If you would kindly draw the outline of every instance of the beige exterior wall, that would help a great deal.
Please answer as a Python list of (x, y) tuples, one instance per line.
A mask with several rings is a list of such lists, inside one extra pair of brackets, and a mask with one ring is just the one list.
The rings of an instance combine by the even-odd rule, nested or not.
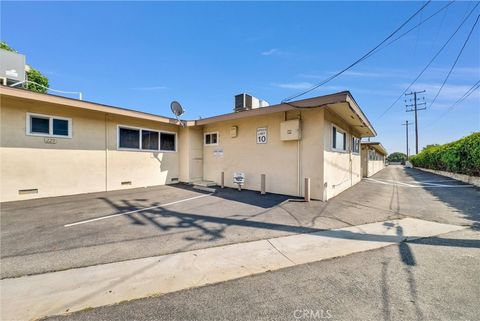
[[(107, 190), (113, 190), (138, 187), (161, 185), (177, 182), (171, 179), (179, 179), (179, 151), (178, 144), (179, 138), (178, 131), (179, 127), (175, 125), (165, 124), (152, 121), (120, 116), (108, 115), (107, 118), (108, 142), (107, 157), (107, 179), (108, 183)], [(119, 150), (117, 147), (117, 135), (118, 125), (142, 128), (175, 133), (177, 134), (177, 141), (176, 143), (177, 151), (173, 152), (163, 152)], [(122, 185), (121, 182), (131, 182), (131, 185)]]
[(361, 161), (362, 177), (368, 177), (368, 147), (364, 145), (362, 145), (361, 148)]
[(368, 177), (369, 177), (375, 174), (384, 168), (385, 168), (385, 164), (384, 161), (380, 160), (369, 160), (368, 165)]
[[(347, 125), (342, 119), (331, 112), (325, 111), (325, 122), (323, 130), (323, 139), (325, 147), (324, 169), (324, 173), (326, 188), (324, 192), (323, 200), (327, 200), (337, 195), (343, 191), (361, 181), (361, 166), (360, 153), (352, 153), (352, 135), (358, 137), (354, 130)], [(332, 148), (333, 138), (332, 127), (334, 125), (347, 132), (347, 151), (337, 151)]]
[[(8, 201), (102, 191), (170, 183), (171, 179), (179, 176), (178, 159), (178, 152), (161, 153), (117, 150), (117, 124), (177, 132), (177, 126), (127, 117), (122, 117), (96, 112), (42, 103), (34, 104), (2, 97), (1, 105), (0, 172), (2, 176), (0, 186), (1, 201)], [(43, 137), (26, 135), (26, 122), (27, 112), (32, 113), (72, 118), (72, 138), (56, 138), (56, 144), (47, 144)], [(19, 190), (38, 189), (38, 194), (19, 194)], [(130, 180), (131, 185), (122, 185), (122, 183)]]
[[(260, 174), (267, 174), (267, 192), (300, 196), (304, 196), (303, 185), (303, 180), (307, 177), (311, 179), (311, 196), (315, 199), (326, 200), (336, 195), (357, 183), (362, 179), (360, 153), (350, 153), (352, 134), (358, 136), (342, 119), (323, 109), (291, 111), (287, 113), (286, 119), (302, 118), (302, 139), (298, 141), (280, 141), (280, 123), (285, 120), (285, 113), (280, 113), (267, 115), (260, 117), (218, 123), (204, 126), (204, 133), (213, 132), (219, 132), (219, 141), (218, 146), (204, 146), (204, 179), (220, 182), (221, 172), (225, 172), (225, 185), (229, 187), (235, 187), (233, 183), (233, 172), (244, 172), (246, 176), (244, 189), (260, 190)], [(347, 131), (347, 152), (340, 152), (332, 149), (332, 123)], [(256, 129), (268, 127), (268, 144), (256, 144)], [(230, 129), (233, 125), (238, 127), (238, 137), (234, 138), (230, 137)], [(223, 156), (215, 156), (215, 150), (223, 150)]]
[[(218, 132), (219, 136), (218, 146), (204, 146), (203, 152), (204, 162), (204, 179), (220, 182), (221, 172), (225, 172), (225, 185), (229, 187), (236, 187), (233, 183), (233, 172), (245, 172), (245, 189), (260, 190), (261, 174), (266, 174), (266, 188), (267, 192), (291, 195), (303, 195), (303, 177), (311, 177), (311, 183), (312, 197), (321, 199), (323, 194), (322, 188), (323, 182), (322, 162), (323, 152), (322, 140), (317, 138), (322, 136), (323, 109), (308, 110), (283, 112), (265, 115), (257, 117), (221, 122), (204, 126), (203, 133)], [(281, 141), (280, 136), (280, 123), (286, 119), (297, 119), (301, 116), (302, 139), (297, 141)], [(266, 144), (257, 144), (257, 128), (268, 128), (268, 140)], [(238, 137), (230, 137), (230, 129), (233, 125), (238, 127)], [(218, 155), (218, 150), (223, 151), (223, 155)]]
[[(233, 183), (233, 172), (244, 172), (246, 176), (244, 189), (260, 190), (261, 174), (266, 174), (266, 192), (298, 196), (304, 196), (304, 178), (310, 178), (312, 199), (328, 200), (361, 180), (361, 166), (360, 155), (350, 152), (352, 135), (360, 135), (339, 116), (330, 110), (340, 110), (334, 106), (328, 108), (300, 109), (269, 113), (233, 120), (225, 120), (200, 126), (184, 127), (151, 119), (145, 119), (119, 115), (38, 101), (32, 102), (25, 100), (2, 97), (0, 114), (1, 122), (0, 172), (2, 177), (0, 187), (1, 201), (9, 201), (168, 184), (179, 181), (186, 182), (209, 180), (220, 183), (221, 172), (225, 172), (225, 186), (236, 187)], [(117, 149), (118, 125), (177, 133), (176, 152), (129, 151)], [(46, 143), (44, 137), (26, 135), (27, 113), (31, 113), (70, 118), (72, 122), (72, 138), (56, 138), (54, 144)], [(284, 141), (280, 139), (282, 121), (300, 119), (301, 140)], [(332, 123), (347, 132), (347, 152), (340, 152), (332, 149)], [(204, 134), (208, 132), (219, 132), (218, 144), (214, 146), (204, 145)], [(268, 140), (266, 144), (257, 144), (257, 128), (267, 128)], [(19, 190), (38, 189), (38, 194), (19, 194)], [(232, 125), (238, 128), (237, 137), (232, 137), (230, 131)]]
[(180, 181), (188, 183), (203, 180), (203, 132), (202, 127), (181, 127), (179, 135), (179, 152)]
[(385, 168), (385, 160), (373, 160), (369, 159), (369, 150), (373, 150), (373, 148), (363, 145), (361, 150), (362, 154), (362, 167), (363, 171), (362, 176), (365, 177), (369, 177), (375, 174), (384, 168)]

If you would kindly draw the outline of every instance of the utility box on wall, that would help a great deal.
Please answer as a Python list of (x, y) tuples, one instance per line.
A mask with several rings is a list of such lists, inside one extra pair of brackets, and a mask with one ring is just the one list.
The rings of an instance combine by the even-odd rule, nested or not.
[(280, 138), (283, 141), (296, 140), (300, 140), (301, 136), (300, 119), (293, 119), (295, 120), (290, 120), (282, 122), (281, 121), (280, 131), (281, 129)]
[(230, 137), (232, 138), (236, 138), (238, 135), (238, 126), (233, 126), (231, 127), (230, 128)]

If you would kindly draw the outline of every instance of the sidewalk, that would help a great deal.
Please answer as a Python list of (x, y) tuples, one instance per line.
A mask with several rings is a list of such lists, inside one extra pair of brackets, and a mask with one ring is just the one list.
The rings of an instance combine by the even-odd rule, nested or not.
[(167, 255), (107, 264), (63, 271), (3, 280), (0, 282), (2, 290), (1, 306), (2, 310), (2, 320), (28, 320), (131, 300), (234, 279), (250, 275), (369, 250), (383, 247), (403, 241), (442, 234), (463, 229), (464, 227), (406, 218), (308, 234), (302, 234), (204, 249)]

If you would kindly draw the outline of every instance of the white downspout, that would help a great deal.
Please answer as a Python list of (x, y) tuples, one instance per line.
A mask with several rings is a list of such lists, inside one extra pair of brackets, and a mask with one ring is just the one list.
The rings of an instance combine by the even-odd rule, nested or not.
[(298, 193), (301, 198), (302, 195), (302, 181), (301, 162), (301, 147), (302, 129), (302, 123), (301, 112), (300, 110), (298, 117), (299, 121), (300, 139), (297, 140), (297, 175), (298, 189)]
[(105, 128), (105, 191), (108, 191), (108, 114), (105, 114), (105, 124), (104, 122)]
[(300, 169), (300, 140), (297, 140), (297, 178), (298, 196), (302, 197), (301, 188), (301, 179), (300, 174), (301, 176)]

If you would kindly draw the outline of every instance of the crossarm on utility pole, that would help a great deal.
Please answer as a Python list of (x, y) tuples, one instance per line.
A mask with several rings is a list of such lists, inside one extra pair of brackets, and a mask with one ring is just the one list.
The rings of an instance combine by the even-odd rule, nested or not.
[[(418, 154), (419, 141), (418, 128), (418, 111), (427, 109), (425, 108), (427, 107), (419, 108), (421, 106), (426, 106), (425, 97), (421, 97), (423, 99), (417, 98), (417, 94), (425, 93), (427, 91), (423, 90), (423, 91), (419, 91), (411, 92), (404, 95), (407, 96), (413, 95), (413, 103), (409, 104), (406, 104), (407, 112), (412, 112), (412, 110), (415, 114), (415, 140), (416, 144), (415, 148), (416, 150), (416, 154)], [(422, 100), (422, 102), (418, 102), (418, 100)], [(412, 99), (410, 99), (411, 103)], [(406, 99), (405, 102), (407, 102)]]

